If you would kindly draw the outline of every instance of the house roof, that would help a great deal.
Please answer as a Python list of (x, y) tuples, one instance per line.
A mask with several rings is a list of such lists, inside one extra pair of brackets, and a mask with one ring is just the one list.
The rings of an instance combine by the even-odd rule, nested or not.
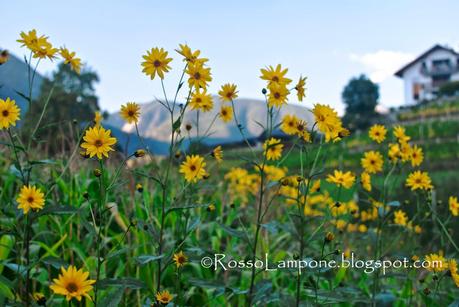
[(401, 78), (406, 70), (419, 61), (423, 60), (425, 58), (430, 54), (435, 51), (440, 50), (444, 50), (450, 52), (455, 55), (459, 57), (459, 53), (458, 53), (451, 48), (443, 46), (437, 44), (432, 47), (423, 53), (415, 59), (407, 64), (395, 73), (395, 75)]

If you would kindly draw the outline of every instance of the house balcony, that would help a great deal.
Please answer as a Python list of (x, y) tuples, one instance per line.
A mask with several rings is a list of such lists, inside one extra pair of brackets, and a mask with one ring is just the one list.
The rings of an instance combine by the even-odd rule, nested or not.
[(438, 65), (440, 66), (431, 67), (430, 69), (426, 68), (421, 68), (421, 74), (428, 77), (449, 76), (451, 75), (459, 72), (459, 66), (457, 65)]

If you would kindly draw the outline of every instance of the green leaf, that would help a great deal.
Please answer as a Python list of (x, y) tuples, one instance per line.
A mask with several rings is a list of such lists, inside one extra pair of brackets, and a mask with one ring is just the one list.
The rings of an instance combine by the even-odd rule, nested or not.
[(32, 165), (49, 164), (55, 164), (57, 163), (53, 160), (47, 159), (43, 159), (45, 160), (30, 161), (31, 166)]
[[(10, 235), (3, 235), (0, 240), (0, 261), (2, 262), (6, 260), (7, 259), (12, 248), (14, 243), (14, 237)], [(3, 265), (0, 265), (0, 274), (2, 273), (3, 269)]]
[(5, 297), (11, 300), (15, 299), (14, 298), (14, 296), (11, 290), (10, 291), (11, 287), (7, 285), (1, 280), (0, 281), (0, 297)]
[(224, 288), (225, 286), (222, 282), (210, 280), (205, 280), (194, 278), (189, 278), (189, 280), (188, 280), (192, 285), (203, 288)]
[(111, 307), (115, 307), (119, 306), (120, 303), (124, 293), (124, 291), (119, 291), (115, 290), (117, 291), (112, 291), (106, 295), (106, 297), (101, 301), (100, 305), (103, 306)]
[(175, 131), (179, 129), (181, 125), (181, 118), (179, 117), (173, 124), (173, 131)]
[(145, 283), (137, 279), (133, 278), (122, 278), (116, 279), (106, 278), (108, 279), (103, 279), (97, 282), (97, 286), (101, 288), (116, 287), (126, 288), (133, 289), (142, 289), (146, 287)]
[(166, 215), (173, 211), (181, 210), (185, 210), (198, 208), (203, 207), (207, 207), (210, 205), (208, 204), (191, 204), (193, 205), (180, 206), (172, 207), (167, 210)]
[(336, 275), (335, 276), (334, 282), (335, 286), (338, 286), (344, 278), (346, 274), (347, 268), (343, 267), (340, 267)]
[(248, 242), (247, 234), (245, 232), (234, 229), (227, 226), (219, 223), (219, 225), (225, 232), (231, 236), (233, 236), (242, 239), (247, 242)]
[(155, 261), (163, 258), (165, 256), (163, 255), (156, 256), (150, 255), (142, 255), (135, 258), (137, 263), (140, 265), (144, 265), (152, 261)]
[(76, 208), (69, 206), (49, 205), (51, 206), (45, 206), (44, 209), (34, 214), (34, 218), (37, 218), (44, 215), (53, 214), (59, 215), (68, 214), (74, 214), (78, 212)]

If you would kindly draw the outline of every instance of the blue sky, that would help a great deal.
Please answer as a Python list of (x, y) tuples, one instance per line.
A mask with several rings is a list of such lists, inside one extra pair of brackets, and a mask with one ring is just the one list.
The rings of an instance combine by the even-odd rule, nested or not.
[[(329, 104), (342, 111), (341, 92), (347, 81), (353, 76), (365, 73), (380, 84), (382, 105), (390, 106), (402, 104), (402, 81), (392, 75), (395, 70), (436, 43), (446, 44), (459, 49), (459, 1), (419, 1), (409, 0), (375, 1), (200, 1), (69, 1), (12, 1), (2, 5), (1, 32), (0, 45), (21, 57), (25, 52), (16, 41), (20, 32), (34, 28), (40, 33), (46, 34), (54, 45), (64, 45), (75, 52), (100, 75), (101, 81), (97, 87), (101, 108), (114, 112), (126, 101), (148, 102), (161, 95), (159, 80), (150, 81), (140, 70), (141, 55), (150, 47), (163, 47), (174, 55), (173, 69), (165, 80), (167, 90), (173, 92), (183, 64), (173, 50), (181, 43), (188, 43), (192, 49), (200, 49), (212, 68), (213, 80), (210, 91), (215, 93), (223, 82), (233, 82), (238, 85), (241, 97), (261, 98), (260, 91), (264, 84), (258, 77), (260, 67), (280, 63), (289, 68), (289, 76), (295, 80), (302, 74), (308, 77), (307, 107), (317, 102)], [(44, 63), (39, 70), (48, 74), (54, 67), (54, 63)]]

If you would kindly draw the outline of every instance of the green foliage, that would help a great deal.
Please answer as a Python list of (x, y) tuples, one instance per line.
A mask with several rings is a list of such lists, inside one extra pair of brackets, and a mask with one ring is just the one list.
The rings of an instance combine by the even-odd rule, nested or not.
[(443, 84), (439, 89), (439, 95), (442, 96), (450, 97), (451, 96), (459, 96), (459, 81), (454, 81)]
[[(88, 69), (84, 70), (79, 74), (69, 68), (71, 66), (61, 63), (52, 75), (50, 79), (45, 79), (42, 84), (41, 93), (40, 97), (33, 103), (31, 109), (27, 112), (23, 129), (23, 134), (26, 138), (31, 137), (34, 145), (37, 146), (47, 154), (53, 156), (59, 153), (67, 152), (71, 149), (73, 144), (69, 143), (68, 135), (74, 135), (80, 129), (79, 124), (92, 121), (95, 111), (99, 110), (98, 99), (96, 95), (94, 86), (99, 80), (96, 73)], [(40, 121), (40, 127), (35, 126)], [(35, 134), (32, 133), (36, 130)]]
[(375, 110), (379, 97), (379, 87), (364, 75), (358, 76), (360, 77), (352, 78), (343, 90), (342, 97), (343, 102), (346, 104), (345, 115), (343, 118), (343, 123), (352, 130), (368, 128), (372, 123), (374, 119), (378, 117), (378, 115)]

